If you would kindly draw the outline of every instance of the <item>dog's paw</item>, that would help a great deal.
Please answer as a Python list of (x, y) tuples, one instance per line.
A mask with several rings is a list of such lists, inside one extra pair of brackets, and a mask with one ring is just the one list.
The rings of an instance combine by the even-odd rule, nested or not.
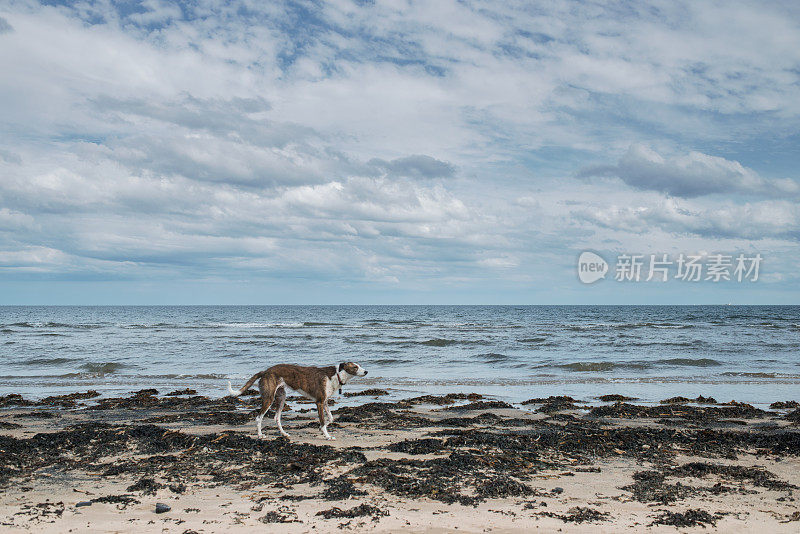
[(337, 439), (333, 436), (326, 436), (326, 439), (332, 441), (336, 440)]
[(287, 433), (283, 432), (282, 434), (281, 432), (281, 436), (285, 437), (286, 438), (290, 438), (290, 435)]

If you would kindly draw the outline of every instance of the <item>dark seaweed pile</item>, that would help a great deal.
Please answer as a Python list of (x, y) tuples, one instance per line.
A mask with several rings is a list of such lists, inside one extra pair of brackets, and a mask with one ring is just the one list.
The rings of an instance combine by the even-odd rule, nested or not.
[(650, 525), (668, 525), (678, 527), (686, 527), (701, 526), (705, 528), (706, 525), (716, 526), (717, 520), (721, 518), (723, 514), (711, 514), (703, 510), (695, 509), (690, 509), (682, 513), (678, 512), (664, 511), (656, 517)]

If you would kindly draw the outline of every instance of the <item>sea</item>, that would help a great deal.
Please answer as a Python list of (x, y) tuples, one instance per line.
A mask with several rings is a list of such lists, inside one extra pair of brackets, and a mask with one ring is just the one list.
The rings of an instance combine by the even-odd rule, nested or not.
[[(224, 397), (228, 380), (239, 386), (257, 371), (278, 363), (326, 366), (349, 360), (361, 364), (370, 374), (345, 386), (345, 391), (357, 392), (366, 388), (387, 389), (390, 399), (430, 393), (476, 392), (515, 404), (533, 397), (568, 395), (593, 403), (603, 394), (620, 393), (650, 404), (671, 396), (711, 396), (722, 402), (733, 400), (762, 406), (778, 400), (800, 399), (800, 306), (415, 306), (0, 306), (0, 395), (19, 393), (32, 398), (93, 389), (108, 397), (152, 387), (163, 393), (188, 387), (211, 397)], [(346, 397), (344, 403), (368, 402), (365, 397)]]

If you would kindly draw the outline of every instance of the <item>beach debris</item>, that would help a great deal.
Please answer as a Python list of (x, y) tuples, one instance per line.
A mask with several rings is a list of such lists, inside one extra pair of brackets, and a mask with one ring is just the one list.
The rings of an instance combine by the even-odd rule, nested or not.
[(24, 426), (23, 425), (16, 423), (4, 421), (0, 421), (0, 429), (14, 429), (21, 428)]
[(785, 520), (779, 521), (782, 523), (787, 523), (796, 521), (800, 521), (800, 510), (799, 510), (787, 515)]
[(186, 388), (182, 390), (176, 390), (165, 394), (166, 397), (172, 396), (193, 395), (197, 395), (197, 391), (193, 389), (187, 388)]
[(78, 403), (75, 401), (95, 398), (100, 396), (100, 393), (95, 390), (89, 390), (83, 393), (79, 392), (70, 394), (54, 396), (48, 396), (35, 404), (45, 406), (75, 407)]
[(689, 509), (684, 512), (672, 512), (667, 510), (663, 511), (660, 515), (656, 516), (649, 526), (660, 525), (666, 525), (678, 527), (689, 527), (700, 526), (704, 528), (707, 525), (716, 526), (716, 522), (725, 515), (721, 513), (711, 514), (706, 511), (698, 509)]
[(600, 401), (607, 402), (632, 401), (637, 399), (634, 397), (630, 397), (619, 394), (608, 394), (597, 397)]
[(132, 495), (124, 494), (121, 495), (111, 495), (98, 497), (92, 499), (92, 502), (99, 503), (116, 504), (118, 509), (125, 509), (128, 505), (141, 503), (135, 498)]
[(388, 445), (388, 450), (395, 452), (399, 452), (414, 455), (434, 454), (441, 452), (445, 448), (443, 440), (432, 438), (419, 438), (421, 439), (405, 440)]
[[(680, 396), (670, 398), (660, 401), (661, 404), (683, 404), (691, 402), (701, 404), (719, 404), (713, 397), (705, 397), (701, 395), (696, 398), (692, 399)], [(750, 406), (742, 403), (736, 403), (731, 405), (735, 405)]]
[(695, 400), (694, 398), (694, 402), (701, 404), (717, 404), (717, 400), (712, 397), (705, 397), (701, 395), (699, 395)]
[(346, 392), (343, 394), (345, 397), (366, 396), (380, 396), (389, 395), (389, 392), (383, 389), (373, 388), (355, 392)]
[(691, 402), (691, 399), (685, 397), (679, 396), (678, 396), (666, 399), (660, 401), (661, 404), (681, 404)]
[(349, 499), (353, 497), (367, 496), (367, 492), (356, 488), (353, 481), (344, 475), (333, 478), (324, 480), (327, 487), (320, 497), (326, 500), (334, 500), (336, 501)]
[(137, 482), (129, 486), (126, 491), (132, 492), (139, 491), (144, 495), (155, 495), (158, 489), (162, 488), (163, 484), (157, 483), (154, 479), (150, 478), (142, 478)]
[(483, 499), (492, 498), (516, 497), (534, 495), (538, 494), (538, 492), (526, 484), (504, 475), (495, 477), (478, 484), (475, 489), (478, 496)]
[(532, 398), (522, 402), (521, 405), (542, 404), (562, 404), (569, 405), (581, 402), (569, 396), (551, 396), (546, 398)]
[(9, 394), (4, 396), (0, 396), (0, 407), (17, 406), (31, 406), (35, 404), (34, 402), (24, 399), (21, 394)]
[(537, 515), (552, 517), (557, 518), (565, 522), (577, 523), (607, 521), (610, 513), (603, 512), (587, 507), (582, 507), (581, 506), (570, 508), (566, 514), (559, 514), (551, 512), (539, 512)]
[(156, 503), (155, 508), (155, 512), (156, 514), (160, 514), (168, 512), (172, 509), (171, 508), (170, 506), (164, 503)]
[(287, 507), (281, 507), (277, 510), (273, 510), (268, 512), (263, 516), (257, 519), (261, 522), (266, 524), (279, 523), (301, 523), (296, 514), (293, 510)]
[(478, 410), (501, 409), (510, 409), (514, 406), (504, 401), (492, 400), (481, 400), (479, 401), (471, 402), (465, 405), (451, 406), (444, 408), (446, 410), (452, 410), (465, 411)]
[(90, 506), (94, 503), (91, 501), (82, 501), (75, 504), (75, 507), (85, 507)]
[(790, 401), (780, 401), (770, 404), (770, 409), (795, 409), (800, 408), (800, 403), (791, 399)]
[[(171, 420), (183, 426), (214, 420), (252, 422), (249, 407), (236, 399), (181, 395), (158, 397), (153, 394), (137, 392), (127, 397), (97, 400), (97, 404), (70, 412), (70, 417), (53, 421), (61, 427), (33, 435), (11, 436), (0, 433), (0, 490), (40, 476), (80, 473), (102, 477), (128, 488), (129, 494), (98, 497), (90, 500), (124, 507), (137, 502), (137, 495), (154, 495), (164, 487), (175, 493), (206, 487), (270, 488), (270, 503), (325, 498), (348, 514), (352, 510), (340, 502), (372, 496), (377, 490), (406, 499), (428, 499), (442, 503), (474, 506), (489, 499), (556, 497), (563, 488), (537, 489), (537, 480), (552, 479), (569, 490), (567, 472), (598, 473), (597, 462), (603, 458), (634, 459), (653, 467), (635, 474), (627, 489), (635, 499), (648, 503), (671, 504), (695, 493), (708, 496), (769, 490), (783, 492), (788, 505), (794, 486), (760, 467), (747, 467), (718, 463), (715, 459), (749, 455), (800, 456), (800, 432), (784, 418), (793, 416), (764, 411), (745, 404), (702, 406), (682, 404), (636, 405), (623, 402), (594, 408), (587, 414), (555, 414), (542, 420), (522, 411), (516, 416), (491, 407), (479, 414), (417, 411), (412, 406), (428, 402), (450, 407), (457, 401), (506, 408), (495, 401), (453, 396), (434, 396), (397, 402), (372, 402), (335, 410), (336, 423), (348, 428), (415, 430), (415, 439), (401, 439), (364, 451), (358, 446), (307, 444), (301, 440), (255, 439), (252, 427), (184, 432), (169, 428)], [(605, 512), (580, 507), (561, 514), (579, 521), (601, 521)], [(263, 516), (271, 522), (297, 521), (288, 507)], [(565, 396), (536, 399), (540, 405), (573, 405), (574, 399)], [(306, 415), (284, 421), (298, 430), (318, 424)], [(669, 425), (629, 424), (626, 420), (610, 422), (600, 417), (665, 421)], [(375, 452), (400, 452), (409, 457), (375, 457)], [(675, 465), (682, 456), (698, 456), (698, 461)], [(37, 412), (41, 409), (33, 403), (14, 412)], [(742, 422), (730, 428), (723, 421), (734, 416)], [(68, 424), (82, 417), (89, 422)]]
[(741, 403), (710, 406), (688, 406), (684, 404), (676, 403), (663, 404), (656, 406), (646, 406), (636, 405), (620, 402), (611, 405), (593, 407), (590, 411), (590, 415), (601, 417), (634, 418), (652, 418), (675, 417), (697, 421), (711, 422), (724, 418), (741, 418), (745, 419), (762, 418), (769, 416), (768, 412), (754, 407), (748, 404)]
[(317, 512), (316, 516), (321, 516), (326, 519), (337, 518), (353, 518), (369, 516), (371, 517), (373, 521), (378, 521), (381, 517), (388, 516), (389, 512), (368, 504), (363, 503), (355, 507), (345, 510), (335, 507)]
[(756, 467), (747, 467), (695, 461), (678, 466), (669, 467), (665, 466), (658, 470), (640, 471), (633, 474), (634, 484), (621, 488), (632, 493), (634, 499), (643, 502), (658, 502), (665, 505), (698, 493), (707, 493), (718, 494), (732, 491), (730, 487), (726, 486), (719, 482), (709, 487), (685, 485), (680, 482), (673, 484), (666, 483), (666, 478), (704, 478), (712, 475), (720, 477), (725, 481), (734, 481), (738, 483), (740, 493), (748, 491), (742, 487), (742, 483), (748, 483), (755, 487), (761, 487), (776, 491), (786, 491), (798, 487), (790, 483), (780, 480), (772, 473), (762, 468)]
[(32, 520), (39, 522), (45, 521), (51, 523), (56, 519), (62, 517), (65, 507), (63, 501), (55, 502), (46, 501), (35, 504), (23, 504), (20, 512), (15, 513), (14, 515), (28, 516)]
[(397, 406), (406, 407), (420, 404), (451, 405), (460, 400), (467, 400), (471, 402), (477, 401), (485, 398), (481, 395), (476, 393), (470, 393), (466, 394), (462, 393), (451, 393), (444, 395), (425, 395), (401, 400), (397, 402)]

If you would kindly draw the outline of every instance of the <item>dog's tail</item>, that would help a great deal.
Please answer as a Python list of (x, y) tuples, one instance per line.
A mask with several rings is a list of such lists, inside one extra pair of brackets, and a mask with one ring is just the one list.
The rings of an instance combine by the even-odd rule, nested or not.
[(238, 390), (234, 390), (230, 381), (228, 381), (228, 386), (227, 386), (229, 394), (234, 397), (238, 397), (239, 396), (250, 388), (250, 386), (264, 374), (264, 371), (261, 371), (252, 376), (243, 387)]

